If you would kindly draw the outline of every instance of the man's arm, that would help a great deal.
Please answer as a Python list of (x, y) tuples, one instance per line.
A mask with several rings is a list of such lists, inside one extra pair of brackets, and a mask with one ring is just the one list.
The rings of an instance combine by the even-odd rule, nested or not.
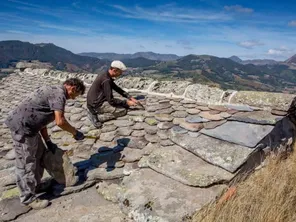
[(69, 124), (67, 120), (65, 119), (64, 114), (63, 112), (59, 111), (54, 111), (56, 125), (58, 126), (62, 129), (70, 133), (74, 136), (76, 135), (77, 131), (73, 126)]
[(68, 122), (65, 118), (64, 115), (64, 111), (66, 100), (66, 98), (64, 94), (62, 95), (55, 95), (53, 92), (53, 94), (49, 96), (48, 101), (49, 101), (49, 105), (51, 109), (54, 113), (55, 121), (57, 126), (58, 126), (62, 129), (72, 134), (75, 139), (78, 140), (82, 140), (85, 138), (84, 137), (83, 133), (77, 130), (70, 124)]
[(57, 145), (53, 143), (52, 142), (48, 134), (47, 127), (45, 127), (40, 130), (41, 136), (42, 136), (44, 140), (48, 150), (50, 150), (54, 155), (57, 148)]
[(112, 87), (115, 91), (121, 95), (126, 98), (128, 98), (127, 104), (130, 106), (135, 106), (138, 102), (138, 101), (122, 89), (113, 82), (112, 83)]
[(105, 97), (106, 97), (106, 99), (111, 106), (118, 107), (124, 107), (128, 108), (128, 105), (126, 101), (114, 98), (113, 96), (111, 84), (112, 84), (110, 80), (105, 80), (102, 84)]
[(45, 127), (41, 129), (40, 132), (41, 135), (45, 142), (50, 140), (50, 138), (48, 134), (47, 127)]
[(122, 96), (126, 98), (130, 99), (131, 96), (121, 88), (118, 86), (113, 82), (110, 84), (112, 84), (112, 88), (118, 93)]

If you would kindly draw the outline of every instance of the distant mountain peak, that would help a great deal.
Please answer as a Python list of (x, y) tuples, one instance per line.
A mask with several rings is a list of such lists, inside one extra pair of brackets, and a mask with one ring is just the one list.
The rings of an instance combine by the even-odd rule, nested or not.
[(228, 58), (232, 60), (232, 61), (240, 63), (244, 61), (237, 56), (234, 55)]
[(285, 61), (286, 63), (291, 64), (293, 63), (296, 64), (296, 54), (294, 55)]

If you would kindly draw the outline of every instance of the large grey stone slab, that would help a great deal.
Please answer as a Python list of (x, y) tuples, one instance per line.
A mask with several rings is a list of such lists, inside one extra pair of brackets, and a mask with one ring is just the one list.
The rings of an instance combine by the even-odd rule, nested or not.
[(231, 172), (235, 172), (247, 159), (250, 154), (252, 153), (253, 149), (227, 142), (204, 135), (200, 135), (196, 137), (192, 137), (188, 135), (182, 135), (169, 131), (169, 138), (174, 142), (180, 146), (195, 154), (210, 163), (214, 165), (219, 166)]
[(0, 201), (0, 221), (10, 221), (21, 215), (26, 213), (32, 209), (28, 207), (21, 205), (20, 201), (18, 197), (14, 198), (11, 198)]
[(238, 112), (228, 119), (231, 120), (240, 121), (242, 122), (258, 124), (266, 124), (275, 125), (277, 121), (281, 120), (284, 117), (281, 117), (273, 115), (268, 111), (254, 111), (252, 112)]
[(190, 215), (212, 200), (218, 195), (219, 195), (224, 187), (223, 185), (219, 186), (213, 186), (209, 188), (198, 188), (187, 186), (185, 185), (149, 169), (143, 169), (132, 172), (130, 176), (123, 178), (122, 184), (124, 192), (119, 194), (119, 203), (123, 212), (127, 214), (136, 221), (172, 222), (181, 221), (183, 217)]
[(216, 166), (210, 164), (188, 151), (176, 145), (167, 147), (155, 150), (149, 155), (148, 160), (148, 166), (154, 170), (165, 175), (182, 183), (186, 185), (192, 186), (203, 187), (207, 187), (213, 184), (229, 181), (234, 175)]
[(246, 123), (229, 121), (229, 122), (224, 123), (224, 124), (213, 129), (202, 129), (200, 132), (206, 135), (219, 139), (237, 144), (253, 148), (254, 147), (268, 134), (270, 133), (273, 128), (273, 126), (265, 125), (258, 125)]

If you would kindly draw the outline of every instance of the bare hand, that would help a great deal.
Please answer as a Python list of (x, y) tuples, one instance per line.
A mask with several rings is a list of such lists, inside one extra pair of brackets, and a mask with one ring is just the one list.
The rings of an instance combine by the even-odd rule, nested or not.
[(130, 106), (136, 106), (137, 104), (137, 102), (135, 102), (132, 100), (127, 100), (127, 105)]
[(132, 97), (129, 99), (137, 104), (138, 102), (139, 101)]

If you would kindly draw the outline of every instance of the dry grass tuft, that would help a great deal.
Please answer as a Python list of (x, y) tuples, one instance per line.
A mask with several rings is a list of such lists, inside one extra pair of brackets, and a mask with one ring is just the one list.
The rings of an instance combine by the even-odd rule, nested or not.
[(296, 222), (296, 154), (294, 151), (288, 158), (284, 159), (277, 157), (269, 157), (267, 160), (268, 164), (263, 168), (257, 171), (244, 181), (238, 184), (235, 191), (231, 190), (232, 195), (227, 201), (213, 203), (207, 206), (193, 216), (193, 222)]

